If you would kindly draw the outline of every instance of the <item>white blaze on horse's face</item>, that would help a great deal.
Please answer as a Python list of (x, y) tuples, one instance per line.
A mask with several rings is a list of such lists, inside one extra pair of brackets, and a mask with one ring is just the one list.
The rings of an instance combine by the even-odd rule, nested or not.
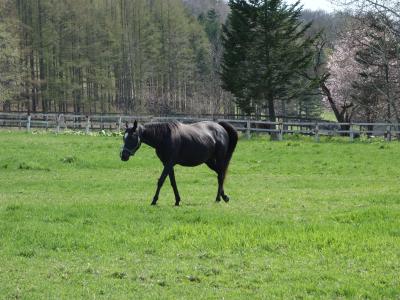
[(140, 147), (141, 143), (139, 135), (132, 129), (127, 129), (124, 135), (123, 139), (124, 145), (123, 145), (121, 150), (120, 155), (122, 161), (128, 161), (130, 156), (133, 156), (135, 153)]

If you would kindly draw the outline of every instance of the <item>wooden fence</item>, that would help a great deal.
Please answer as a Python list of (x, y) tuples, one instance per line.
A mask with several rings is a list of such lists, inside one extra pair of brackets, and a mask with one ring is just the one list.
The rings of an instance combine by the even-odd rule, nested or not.
[(39, 113), (35, 114), (17, 113), (0, 113), (0, 127), (11, 128), (17, 128), (27, 130), (37, 129), (52, 130), (56, 132), (60, 132), (67, 129), (72, 130), (81, 130), (86, 132), (106, 130), (115, 131), (119, 131), (123, 129), (125, 122), (133, 123), (134, 119), (140, 122), (155, 122), (173, 120), (177, 120), (184, 123), (190, 123), (207, 120), (219, 121), (224, 120), (232, 124), (237, 130), (243, 132), (249, 139), (253, 133), (262, 133), (273, 134), (278, 140), (282, 140), (286, 134), (296, 134), (313, 136), (317, 142), (321, 136), (347, 136), (351, 142), (357, 137), (362, 135), (369, 136), (382, 136), (388, 141), (400, 138), (400, 124), (378, 123), (344, 123), (322, 122), (300, 122), (298, 121), (274, 122), (238, 119), (204, 118), (184, 117), (180, 116), (176, 117), (131, 116), (121, 115), (91, 115), (91, 116), (67, 114), (43, 114)]

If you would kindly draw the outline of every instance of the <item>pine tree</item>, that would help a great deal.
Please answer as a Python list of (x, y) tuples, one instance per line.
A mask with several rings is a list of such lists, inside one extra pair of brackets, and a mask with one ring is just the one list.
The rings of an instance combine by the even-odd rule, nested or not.
[(304, 89), (298, 89), (298, 83), (301, 79), (302, 73), (307, 71), (312, 62), (313, 54), (312, 45), (313, 39), (306, 37), (305, 33), (311, 24), (304, 25), (301, 20), (301, 9), (299, 2), (293, 5), (288, 5), (281, 0), (268, 0), (264, 1), (258, 0), (247, 1), (243, 0), (230, 0), (231, 13), (225, 26), (223, 43), (225, 48), (222, 66), (222, 77), (224, 88), (233, 93), (240, 109), (248, 114), (260, 108), (268, 110), (268, 114), (271, 121), (276, 121), (276, 104), (281, 102), (283, 106), (300, 94), (305, 93)]
[(250, 77), (248, 63), (250, 59), (250, 50), (252, 46), (254, 20), (255, 18), (253, 6), (243, 0), (235, 1), (230, 0), (229, 4), (231, 11), (226, 24), (223, 28), (223, 43), (224, 51), (222, 61), (222, 71), (221, 76), (223, 84), (223, 88), (232, 93), (236, 98), (236, 102), (242, 111), (249, 114), (253, 111), (252, 98), (247, 87)]

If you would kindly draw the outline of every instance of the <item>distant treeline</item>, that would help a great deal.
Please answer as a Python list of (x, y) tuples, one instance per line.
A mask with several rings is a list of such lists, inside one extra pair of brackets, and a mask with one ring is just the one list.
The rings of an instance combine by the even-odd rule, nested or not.
[(222, 90), (219, 83), (220, 31), (223, 16), (226, 12), (221, 4), (205, 6), (205, 12), (198, 6), (192, 6), (179, 0), (60, 0), (20, 0), (14, 1), (0, 0), (2, 9), (0, 23), (6, 24), (0, 30), (14, 32), (7, 37), (7, 47), (14, 52), (18, 51), (18, 64), (15, 57), (6, 57), (11, 62), (3, 72), (18, 73), (17, 84), (18, 93), (11, 96), (2, 95), (3, 109), (39, 111), (82, 112), (144, 112), (163, 114), (171, 112), (218, 113), (232, 112), (231, 96)]
[(212, 114), (266, 116), (273, 121), (277, 115), (307, 118), (319, 118), (324, 110), (330, 110), (337, 121), (400, 122), (400, 7), (390, 1), (352, 0), (351, 11), (332, 14), (302, 10), (301, 5), (290, 5), (284, 0), (66, 0), (0, 0), (0, 111), (51, 112), (89, 114), (110, 113), (166, 115), (191, 114)]
[[(227, 2), (212, 0), (62, 0), (0, 0), (0, 42), (5, 41), (0, 51), (0, 103), (2, 111), (101, 113), (106, 112), (168, 114), (174, 113), (207, 114), (224, 114), (245, 113), (232, 94), (222, 89), (221, 72), (223, 52), (222, 29), (230, 10)], [(320, 115), (322, 104), (320, 95), (311, 99), (294, 99), (288, 103), (277, 104), (275, 113), (288, 115), (314, 117)], [(268, 113), (268, 107), (259, 105), (251, 113)]]

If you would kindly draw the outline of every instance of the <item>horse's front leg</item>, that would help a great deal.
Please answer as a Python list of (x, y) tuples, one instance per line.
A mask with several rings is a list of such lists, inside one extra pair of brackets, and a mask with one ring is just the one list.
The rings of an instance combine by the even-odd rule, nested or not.
[(167, 175), (169, 174), (171, 169), (172, 169), (172, 166), (168, 165), (164, 165), (164, 168), (158, 181), (157, 188), (156, 192), (153, 198), (151, 205), (156, 205), (157, 203), (157, 202), (161, 188), (165, 180)]

